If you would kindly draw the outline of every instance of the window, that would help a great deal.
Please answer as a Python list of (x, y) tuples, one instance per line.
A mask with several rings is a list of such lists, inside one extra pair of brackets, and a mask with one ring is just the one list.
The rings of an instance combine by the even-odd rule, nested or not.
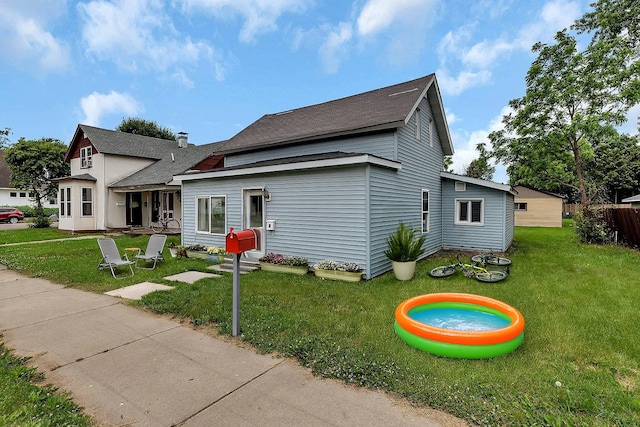
[(415, 113), (415, 138), (418, 140), (422, 139), (421, 138), (421, 118), (420, 109), (417, 109)]
[(27, 197), (27, 193), (25, 192), (20, 192), (20, 196), (21, 198), (25, 198)]
[(201, 196), (196, 199), (197, 210), (196, 223), (196, 231), (202, 233), (219, 234), (226, 235), (226, 200), (225, 196)]
[(13, 198), (17, 197), (17, 192), (10, 192), (10, 197), (15, 197)]
[(82, 216), (92, 216), (92, 210), (93, 205), (92, 200), (92, 189), (84, 186), (81, 190), (81, 208)]
[(433, 147), (433, 121), (431, 118), (429, 121), (429, 143), (430, 147)]
[(71, 217), (71, 187), (60, 187), (60, 217)]
[(464, 182), (456, 181), (455, 183), (455, 187), (454, 191), (458, 192), (462, 192), (466, 191), (466, 183)]
[(456, 217), (455, 224), (468, 225), (483, 225), (484, 218), (483, 209), (484, 204), (482, 199), (472, 200), (466, 200), (456, 199)]
[(81, 148), (80, 152), (81, 162), (81, 168), (91, 168), (92, 166), (92, 146), (89, 146)]
[(527, 203), (525, 203), (519, 202), (521, 203), (516, 202), (515, 204), (514, 202), (514, 209), (518, 211), (526, 211), (527, 209)]
[(429, 191), (423, 189), (422, 192), (422, 233), (429, 233)]

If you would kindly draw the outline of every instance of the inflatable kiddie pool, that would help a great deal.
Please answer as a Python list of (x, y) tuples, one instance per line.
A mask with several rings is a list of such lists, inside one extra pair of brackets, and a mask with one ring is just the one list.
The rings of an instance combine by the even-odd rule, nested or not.
[(509, 353), (520, 346), (524, 338), (524, 319), (520, 312), (506, 303), (490, 298), (478, 295), (459, 293), (435, 293), (413, 297), (401, 303), (395, 310), (395, 328), (397, 335), (408, 344), (420, 350), (444, 357), (473, 359), (490, 358)]

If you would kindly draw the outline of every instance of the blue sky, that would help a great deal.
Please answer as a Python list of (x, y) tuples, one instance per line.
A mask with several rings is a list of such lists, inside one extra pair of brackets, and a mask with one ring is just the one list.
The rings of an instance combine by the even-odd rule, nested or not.
[[(0, 0), (0, 128), (12, 127), (10, 139), (52, 137), (69, 143), (79, 122), (113, 130), (124, 117), (135, 116), (154, 121), (177, 132), (188, 132), (190, 143), (200, 144), (227, 139), (263, 115), (318, 103), (406, 81), (435, 72), (440, 86), (455, 150), (454, 170), (459, 173), (477, 156), (474, 146), (499, 126), (509, 100), (524, 95), (524, 76), (534, 58), (529, 48), (537, 41), (550, 42), (555, 32), (567, 27), (587, 10), (590, 0), (519, 1), (515, 0), (364, 0), (342, 1), (299, 0), (91, 0), (79, 1), (50, 0)], [(504, 168), (499, 167), (494, 180), (506, 183)], [(635, 125), (640, 110), (636, 107), (630, 114)], [(624, 131), (636, 133), (633, 125)]]

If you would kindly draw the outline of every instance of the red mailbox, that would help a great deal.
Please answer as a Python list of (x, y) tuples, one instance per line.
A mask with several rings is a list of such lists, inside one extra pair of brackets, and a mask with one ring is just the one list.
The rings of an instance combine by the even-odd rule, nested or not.
[(233, 228), (230, 228), (230, 232), (226, 237), (226, 251), (230, 253), (240, 254), (241, 253), (250, 250), (255, 249), (257, 245), (257, 237), (255, 231), (249, 229), (236, 232), (235, 233)]

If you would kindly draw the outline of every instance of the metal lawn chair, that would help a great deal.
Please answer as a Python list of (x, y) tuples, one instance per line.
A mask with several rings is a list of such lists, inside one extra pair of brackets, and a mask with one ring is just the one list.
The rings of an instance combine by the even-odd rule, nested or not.
[[(150, 236), (146, 250), (144, 252), (140, 250), (136, 256), (136, 267), (151, 270), (155, 268), (158, 261), (163, 261), (163, 251), (167, 236), (162, 234), (155, 234)], [(141, 260), (144, 261), (142, 265), (138, 264)], [(154, 263), (149, 267), (146, 266), (152, 262)]]
[[(110, 269), (111, 272), (114, 278), (119, 278), (130, 277), (134, 275), (134, 272), (131, 266), (136, 263), (129, 260), (127, 255), (121, 256), (113, 239), (111, 238), (99, 238), (98, 243), (103, 257), (97, 268), (100, 269)], [(118, 276), (116, 273), (117, 269), (123, 267), (129, 267), (131, 274), (128, 276)]]

